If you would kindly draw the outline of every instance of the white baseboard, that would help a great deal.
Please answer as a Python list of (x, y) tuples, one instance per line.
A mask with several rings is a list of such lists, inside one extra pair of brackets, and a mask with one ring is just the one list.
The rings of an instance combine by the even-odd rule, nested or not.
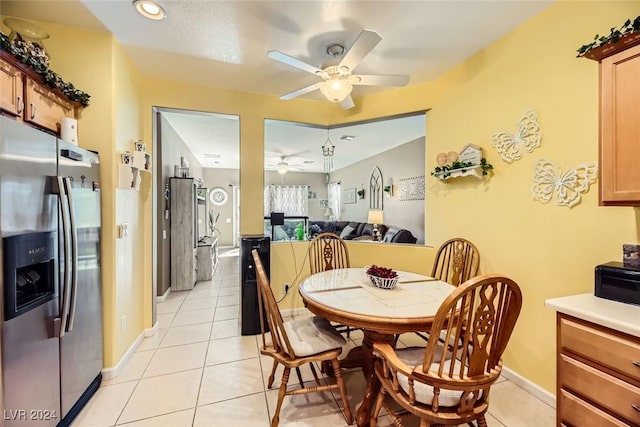
[(169, 287), (165, 292), (163, 295), (159, 296), (156, 297), (156, 303), (158, 303), (166, 301), (167, 298), (171, 292), (171, 287)]
[(159, 323), (157, 320), (156, 323), (150, 328), (148, 328), (143, 331), (144, 337), (149, 337), (154, 336), (157, 332), (159, 328)]
[(529, 393), (555, 409), (556, 407), (556, 396), (512, 370), (503, 366), (502, 373), (503, 376)]
[(156, 322), (153, 327), (143, 330), (138, 337), (134, 341), (122, 357), (116, 364), (115, 366), (107, 368), (103, 368), (102, 371), (103, 379), (107, 380), (115, 378), (120, 374), (122, 370), (126, 365), (142, 341), (144, 337), (149, 337), (155, 335), (158, 329), (159, 324)]
[(103, 379), (106, 380), (116, 378), (132, 356), (144, 337), (144, 331), (140, 333), (140, 334), (121, 358), (114, 367), (104, 368), (102, 370)]

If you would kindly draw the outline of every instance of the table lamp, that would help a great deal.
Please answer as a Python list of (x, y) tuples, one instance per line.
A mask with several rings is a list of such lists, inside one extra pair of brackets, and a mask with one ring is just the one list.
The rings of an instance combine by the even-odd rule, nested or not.
[(367, 222), (373, 224), (373, 241), (380, 241), (380, 233), (377, 227), (379, 224), (383, 224), (384, 220), (383, 215), (383, 210), (369, 210)]
[(332, 208), (328, 207), (326, 210), (324, 215), (326, 216), (328, 220), (332, 220), (333, 213)]

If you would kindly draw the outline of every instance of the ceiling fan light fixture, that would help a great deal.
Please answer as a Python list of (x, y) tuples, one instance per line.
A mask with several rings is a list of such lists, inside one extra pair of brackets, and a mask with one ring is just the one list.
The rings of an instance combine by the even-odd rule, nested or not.
[(277, 164), (276, 169), (279, 174), (282, 175), (286, 174), (288, 171), (288, 165), (286, 162), (282, 161)]
[(339, 103), (346, 99), (350, 94), (352, 90), (353, 86), (348, 79), (332, 78), (320, 84), (320, 90), (322, 93), (330, 102)]
[(159, 4), (152, 0), (133, 0), (133, 4), (137, 12), (143, 16), (149, 19), (154, 20), (164, 20), (167, 16), (166, 12)]

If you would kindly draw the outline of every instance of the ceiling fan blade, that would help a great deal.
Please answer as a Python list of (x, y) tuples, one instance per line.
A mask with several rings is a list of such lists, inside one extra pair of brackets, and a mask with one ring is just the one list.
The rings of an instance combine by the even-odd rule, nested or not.
[(380, 86), (405, 86), (409, 81), (410, 75), (352, 75), (350, 80), (353, 85)]
[(320, 85), (320, 83), (315, 83), (315, 84), (305, 87), (289, 93), (280, 96), (280, 99), (285, 100), (289, 100), (308, 93), (313, 91), (314, 90), (319, 89)]
[(351, 96), (352, 95), (348, 95), (341, 103), (340, 101), (340, 106), (344, 109), (346, 110), (355, 107), (355, 104)]
[(321, 69), (278, 51), (274, 50), (268, 52), (268, 57), (275, 60), (310, 73), (317, 75), (323, 78), (328, 78), (327, 73)]
[(373, 48), (382, 40), (381, 36), (376, 32), (371, 30), (363, 30), (353, 44), (349, 49), (339, 65), (339, 67), (347, 66), (350, 71), (354, 70), (366, 55), (368, 55)]

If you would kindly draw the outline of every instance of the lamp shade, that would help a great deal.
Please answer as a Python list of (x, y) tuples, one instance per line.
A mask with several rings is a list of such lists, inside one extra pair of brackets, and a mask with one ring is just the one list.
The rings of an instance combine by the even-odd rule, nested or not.
[(384, 221), (383, 212), (382, 210), (369, 210), (368, 214), (368, 218), (367, 222), (373, 224), (383, 224)]
[(352, 89), (352, 85), (348, 79), (336, 78), (332, 78), (320, 84), (320, 90), (325, 97), (330, 101), (336, 103), (342, 102), (351, 93)]

